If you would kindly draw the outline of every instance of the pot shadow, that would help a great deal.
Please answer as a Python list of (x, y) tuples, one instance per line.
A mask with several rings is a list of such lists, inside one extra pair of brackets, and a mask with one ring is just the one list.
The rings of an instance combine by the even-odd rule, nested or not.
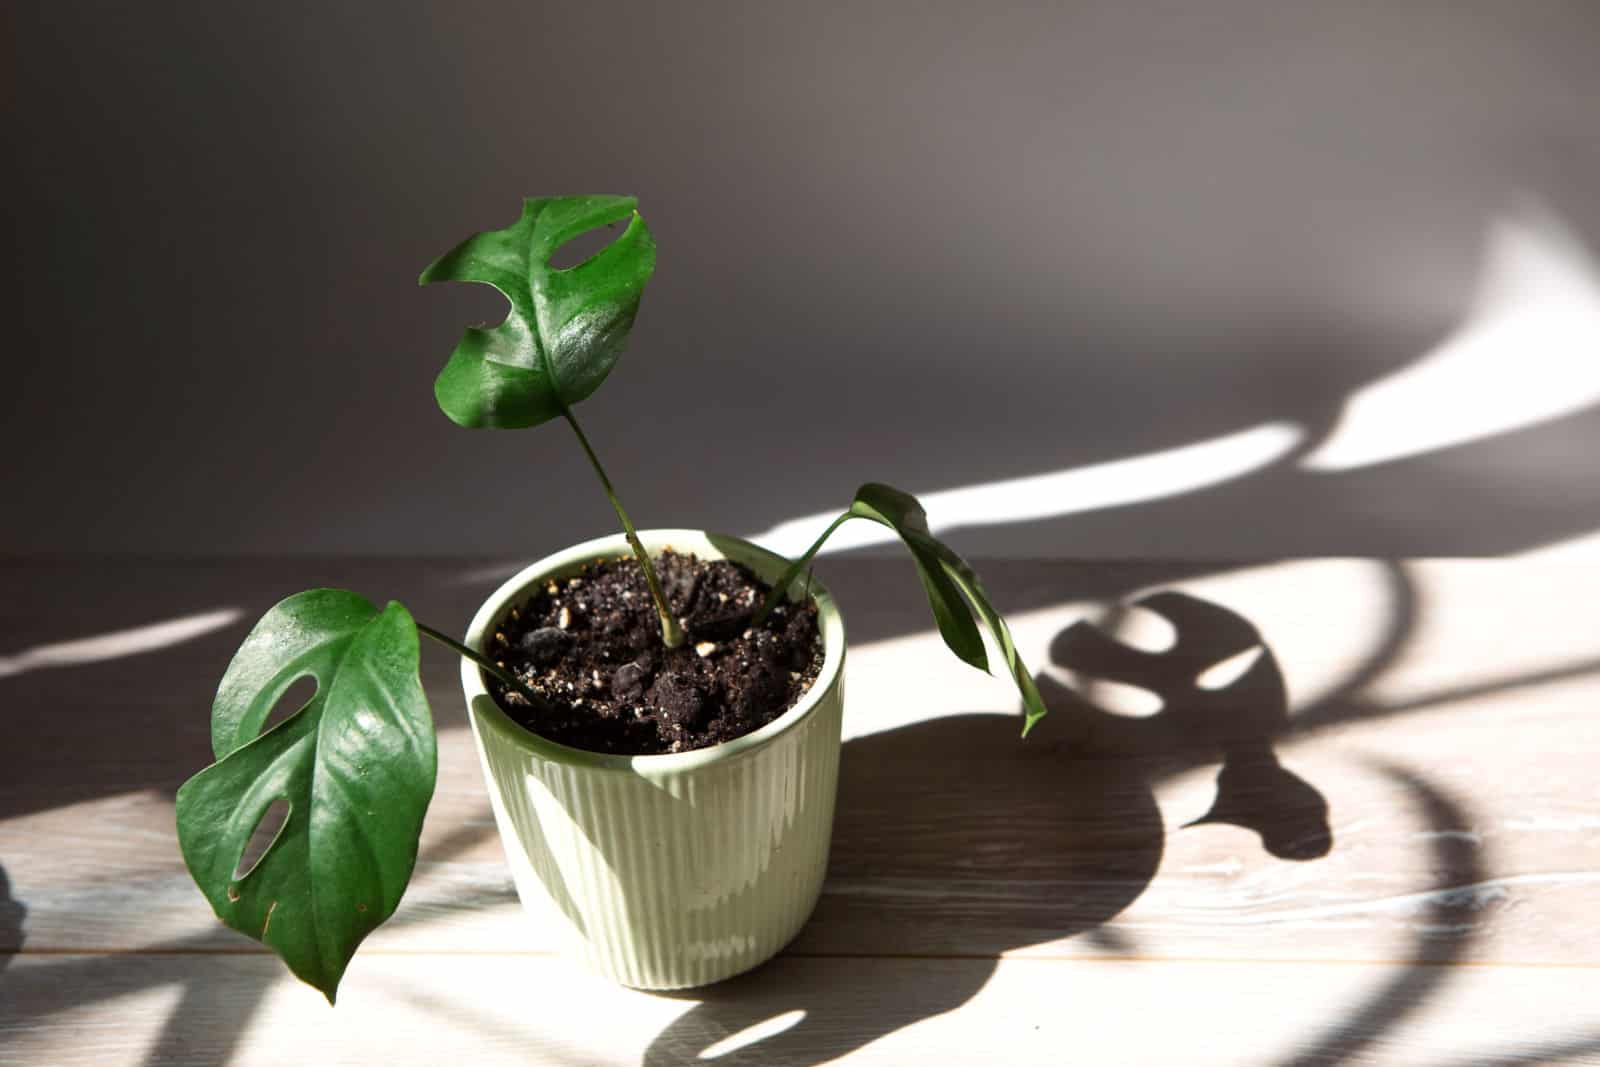
[[(656, 1037), (643, 1057), (646, 1065), (690, 1062), (746, 1030), (797, 1010), (805, 1017), (789, 1028), (718, 1056), (718, 1063), (812, 1063), (821, 1044), (838, 1056), (970, 1000), (992, 976), (1000, 953), (1041, 940), (1041, 929), (1061, 938), (1091, 930), (1119, 913), (1143, 891), (1158, 867), (1164, 832), (1152, 797), (1106, 764), (1065, 762), (1042, 746), (1018, 746), (1015, 717), (974, 713), (932, 720), (849, 741), (842, 750), (837, 811), (828, 879), (815, 912), (799, 938), (776, 961), (716, 986), (671, 995), (703, 1000)], [(886, 995), (875, 958), (844, 965), (835, 957), (861, 955), (868, 944), (872, 957), (909, 956), (930, 960), (914, 995)]]
[[(1138, 720), (1110, 714), (1046, 675), (1040, 678), (1051, 712), (1030, 744), (1018, 745), (1014, 716), (976, 714), (939, 718), (851, 740), (842, 752), (838, 813), (827, 882), (810, 924), (777, 961), (723, 984), (678, 995), (701, 1001), (658, 1035), (645, 1055), (645, 1064), (677, 1063), (713, 1055), (722, 1063), (814, 1063), (856, 1050), (894, 1031), (965, 1004), (991, 979), (1001, 954), (1082, 935), (1102, 954), (1126, 955), (1133, 946), (1106, 924), (1140, 896), (1159, 868), (1166, 832), (1152, 785), (1178, 762), (1222, 760), (1216, 804), (1202, 821), (1234, 823), (1257, 831), (1270, 854), (1295, 861), (1317, 858), (1331, 849), (1327, 802), (1315, 788), (1279, 764), (1269, 743), (1288, 721), (1286, 692), (1276, 659), (1249, 620), (1210, 602), (1168, 591), (1136, 602), (1172, 621), (1179, 638), (1167, 653), (1143, 653), (1084, 623), (1059, 634), (1051, 653), (1059, 665), (1148, 689), (1164, 698), (1161, 713)], [(1196, 680), (1214, 667), (1255, 648), (1256, 660), (1227, 684), (1208, 690)], [(883, 960), (924, 959), (914, 992), (903, 989), (908, 972)]]

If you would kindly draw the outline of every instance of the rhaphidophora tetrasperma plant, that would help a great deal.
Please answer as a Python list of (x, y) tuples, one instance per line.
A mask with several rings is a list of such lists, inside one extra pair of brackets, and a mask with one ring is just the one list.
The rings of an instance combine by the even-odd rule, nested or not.
[[(191, 778), (177, 793), (177, 830), (187, 868), (222, 922), (278, 952), (296, 976), (323, 991), (330, 1001), (358, 944), (394, 912), (414, 868), (421, 825), (436, 782), (434, 726), (419, 678), (419, 633), (441, 642), (521, 694), (537, 709), (549, 700), (479, 653), (415, 619), (394, 600), (381, 609), (355, 592), (318, 588), (290, 596), (270, 609), (248, 634), (221, 680), (212, 711), (213, 764)], [(435, 384), (436, 401), (449, 418), (467, 428), (521, 428), (564, 419), (578, 440), (625, 532), (653, 598), (665, 646), (685, 640), (636, 530), (572, 410), (605, 381), (624, 346), (655, 261), (655, 244), (631, 197), (581, 196), (527, 199), (514, 225), (470, 237), (422, 272), (420, 284), (454, 280), (491, 285), (510, 302), (509, 314), (497, 327), (467, 329)], [(834, 530), (847, 519), (864, 518), (894, 529), (910, 551), (944, 641), (959, 658), (980, 669), (990, 669), (980, 625), (988, 629), (1023, 697), (1026, 731), (1046, 710), (1008, 632), (969, 565), (930, 533), (922, 507), (911, 495), (871, 482), (775, 584), (756, 617), (759, 625)], [(614, 243), (567, 270), (550, 265), (556, 250), (584, 233), (628, 220)], [(248, 870), (240, 869), (248, 844), (269, 808), (287, 803), (287, 814), (269, 846)], [(269, 713), (293, 683), (309, 675), (316, 693), (294, 713), (263, 733)]]

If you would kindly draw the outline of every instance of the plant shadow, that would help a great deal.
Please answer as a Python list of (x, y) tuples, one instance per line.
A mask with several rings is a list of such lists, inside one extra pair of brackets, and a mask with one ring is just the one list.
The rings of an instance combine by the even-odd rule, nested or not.
[[(1211, 809), (1193, 824), (1226, 823), (1257, 832), (1267, 852), (1282, 859), (1307, 860), (1327, 855), (1332, 846), (1327, 801), (1316, 788), (1279, 763), (1271, 742), (1289, 730), (1287, 687), (1278, 660), (1254, 624), (1237, 612), (1188, 594), (1166, 590), (1135, 600), (1131, 606), (1158, 615), (1173, 627), (1174, 643), (1163, 651), (1147, 651), (1117, 640), (1104, 627), (1076, 622), (1057, 635), (1050, 648), (1051, 663), (1075, 674), (1143, 689), (1161, 699), (1160, 711), (1146, 717), (1109, 714), (1052, 677), (1038, 679), (1067, 745), (1089, 758), (1149, 760), (1147, 780), (1220, 759), (1216, 797)], [(1216, 670), (1237, 664), (1237, 673), (1213, 682)]]
[[(1277, 661), (1252, 624), (1225, 608), (1183, 594), (1161, 593), (1137, 603), (1168, 618), (1180, 637), (1167, 653), (1142, 653), (1083, 623), (1062, 631), (1051, 652), (1058, 665), (1149, 689), (1163, 697), (1164, 710), (1143, 720), (1111, 715), (1045, 674), (1039, 677), (1052, 711), (1028, 745), (1016, 743), (1017, 718), (990, 713), (942, 717), (850, 740), (842, 752), (838, 812), (828, 878), (812, 921), (778, 960), (743, 977), (679, 995), (700, 1001), (654, 1039), (643, 1062), (665, 1065), (713, 1055), (722, 1063), (812, 1063), (856, 1050), (892, 1032), (965, 1004), (990, 980), (1002, 954), (1071, 937), (1088, 937), (1098, 954), (1123, 954), (1130, 947), (1107, 924), (1140, 896), (1159, 868), (1167, 832), (1152, 786), (1175, 762), (1222, 761), (1217, 801), (1204, 821), (1231, 822), (1257, 831), (1269, 853), (1290, 860), (1315, 859), (1332, 848), (1326, 802), (1316, 789), (1278, 764), (1270, 743), (1287, 721), (1286, 694)], [(1208, 691), (1195, 682), (1208, 668), (1258, 648), (1254, 662), (1227, 685)], [(905, 959), (924, 961), (907, 996)]]

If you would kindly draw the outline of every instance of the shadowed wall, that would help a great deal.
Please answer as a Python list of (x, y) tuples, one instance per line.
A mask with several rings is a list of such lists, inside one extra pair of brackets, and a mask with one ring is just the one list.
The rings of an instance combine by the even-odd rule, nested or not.
[(13, 517), (0, 528), (0, 551), (487, 553), (530, 556), (611, 528), (614, 521), (564, 427), (509, 433), (458, 431), (434, 409), (430, 384), (464, 325), (501, 314), (491, 292), (415, 288), (419, 268), (470, 231), (506, 225), (524, 193), (636, 192), (661, 251), (629, 353), (581, 415), (638, 522), (751, 532), (839, 505), (868, 477), (923, 492), (1102, 463), (1286, 422), (1304, 435), (1293, 452), (1228, 484), (1057, 519), (956, 516), (956, 545), (979, 555), (1500, 554), (1600, 528), (1600, 415), (1589, 406), (1449, 448), (1335, 472), (1299, 463), (1335, 426), (1350, 396), (1446, 344), (1471, 314), (1491, 226), (1529, 197), (1587, 250), (1600, 237), (1600, 10), (1588, 3), (1285, 6), (1231, 3), (1118, 5), (393, 4), (108, 6), (73, 2), (9, 8), (11, 165), (1, 179), (15, 237), (3, 484)]

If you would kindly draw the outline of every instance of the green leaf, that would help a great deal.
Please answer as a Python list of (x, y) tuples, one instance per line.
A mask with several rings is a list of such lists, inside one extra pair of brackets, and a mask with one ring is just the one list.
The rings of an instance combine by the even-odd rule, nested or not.
[[(520, 219), (508, 228), (473, 235), (423, 271), (418, 284), (446, 281), (477, 282), (495, 287), (510, 303), (509, 314), (499, 326), (468, 328), (435, 384), (436, 399), (447, 416), (460, 425), (475, 428), (521, 428), (545, 423), (591, 395), (608, 376), (623, 348), (655, 261), (655, 246), (633, 198), (612, 195), (526, 199)], [(556, 270), (549, 257), (561, 246), (584, 232), (630, 218), (623, 235), (602, 251), (570, 269)]]
[(1017, 652), (1008, 625), (993, 606), (973, 569), (955, 552), (932, 535), (922, 505), (911, 495), (878, 482), (860, 486), (852, 503), (780, 577), (755, 618), (758, 625), (816, 555), (826, 540), (845, 520), (862, 517), (893, 529), (909, 549), (944, 641), (958, 657), (980, 670), (991, 670), (978, 624), (987, 627), (1019, 690), (1025, 706), (1024, 735), (1047, 711), (1031, 674)]
[(988, 670), (987, 654), (975, 620), (959, 589), (948, 573), (945, 564), (946, 555), (960, 562), (957, 556), (933, 537), (928, 526), (925, 510), (913, 496), (879, 483), (869, 483), (859, 488), (848, 512), (852, 517), (866, 518), (891, 528), (897, 533), (910, 551), (945, 643), (960, 659), (981, 670)]
[(975, 619), (985, 624), (1002, 655), (1022, 697), (1025, 708), (1024, 735), (1047, 711), (1031, 675), (1017, 652), (1008, 626), (991, 602), (975, 571), (956, 552), (930, 534), (924, 508), (912, 495), (880, 483), (867, 483), (859, 488), (848, 514), (872, 520), (894, 529), (911, 552), (945, 643), (961, 658), (979, 669), (990, 670)]
[[(223, 923), (273, 948), (297, 976), (334, 999), (339, 981), (359, 943), (396, 909), (415, 864), (418, 839), (436, 777), (436, 736), (420, 681), (417, 627), (405, 607), (392, 601), (382, 612), (354, 593), (320, 588), (291, 596), (267, 612), (247, 637), (224, 676), (213, 709), (213, 743), (219, 760), (187, 781), (176, 796), (179, 843), (189, 871)], [(290, 811), (276, 838), (252, 869), (236, 880), (234, 875), (257, 824), (277, 800), (287, 800)], [(317, 681), (317, 692), (301, 709), (265, 733), (256, 736), (272, 707), (293, 682), (308, 675)]]

